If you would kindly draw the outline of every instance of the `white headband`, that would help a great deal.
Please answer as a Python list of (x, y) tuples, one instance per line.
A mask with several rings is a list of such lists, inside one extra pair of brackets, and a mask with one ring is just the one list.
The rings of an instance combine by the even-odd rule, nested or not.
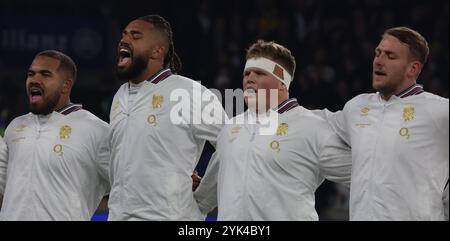
[(254, 67), (262, 69), (270, 73), (280, 81), (285, 84), (285, 85), (289, 91), (289, 87), (291, 80), (292, 82), (292, 76), (279, 64), (269, 59), (261, 57), (257, 57), (259, 58), (252, 58), (247, 60), (244, 70), (248, 69), (246, 68)]

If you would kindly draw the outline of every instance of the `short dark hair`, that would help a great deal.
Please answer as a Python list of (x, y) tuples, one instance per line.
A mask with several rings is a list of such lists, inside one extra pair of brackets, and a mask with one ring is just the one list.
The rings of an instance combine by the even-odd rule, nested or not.
[(295, 59), (290, 50), (283, 46), (272, 41), (257, 40), (257, 42), (251, 45), (247, 51), (246, 58), (247, 60), (251, 58), (260, 57), (265, 57), (270, 59), (278, 63), (286, 69), (291, 76), (294, 76), (296, 65)]
[(173, 34), (171, 26), (169, 22), (159, 15), (147, 15), (137, 18), (140, 20), (146, 21), (146, 22), (150, 23), (163, 34), (164, 34), (166, 39), (169, 46), (168, 50), (164, 58), (164, 67), (169, 67), (173, 72), (177, 72), (181, 70), (182, 65), (181, 61), (178, 55), (176, 54), (173, 41)]
[(67, 55), (59, 51), (55, 50), (46, 50), (39, 53), (34, 57), (45, 56), (59, 60), (60, 64), (59, 62), (58, 70), (61, 70), (67, 73), (71, 79), (75, 82), (76, 81), (77, 73), (77, 69), (76, 65), (72, 59)]
[(416, 59), (424, 65), (427, 61), (429, 53), (429, 47), (427, 42), (425, 38), (421, 34), (414, 30), (407, 27), (402, 26), (400, 27), (396, 27), (388, 29), (383, 33), (382, 37), (386, 35), (390, 35), (397, 38), (402, 42), (408, 45), (411, 54), (414, 59)]

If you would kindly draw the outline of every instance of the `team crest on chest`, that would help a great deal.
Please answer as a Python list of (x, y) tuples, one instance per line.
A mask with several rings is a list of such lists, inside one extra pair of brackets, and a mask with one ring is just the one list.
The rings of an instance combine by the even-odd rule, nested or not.
[(72, 130), (71, 126), (65, 125), (61, 127), (59, 134), (60, 135), (60, 139), (68, 139), (70, 137)]
[(281, 123), (278, 127), (276, 132), (277, 136), (282, 136), (287, 134), (288, 128), (288, 124), (286, 123)]
[(152, 100), (152, 105), (153, 109), (161, 108), (162, 104), (163, 104), (164, 98), (163, 96), (157, 93), (158, 94), (154, 94)]
[(406, 121), (412, 121), (410, 120), (414, 119), (414, 113), (415, 111), (413, 106), (409, 105), (408, 105), (404, 107), (403, 112), (403, 120)]

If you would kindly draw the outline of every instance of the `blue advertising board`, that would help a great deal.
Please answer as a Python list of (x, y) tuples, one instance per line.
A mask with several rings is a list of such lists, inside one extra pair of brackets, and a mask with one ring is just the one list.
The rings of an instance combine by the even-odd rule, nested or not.
[(103, 18), (69, 17), (15, 16), (2, 16), (0, 19), (0, 56), (2, 64), (6, 67), (23, 66), (28, 66), (35, 54), (43, 50), (50, 49), (60, 50), (72, 57), (79, 66), (85, 69), (90, 69), (101, 68), (107, 65), (107, 39), (109, 26), (107, 21)]

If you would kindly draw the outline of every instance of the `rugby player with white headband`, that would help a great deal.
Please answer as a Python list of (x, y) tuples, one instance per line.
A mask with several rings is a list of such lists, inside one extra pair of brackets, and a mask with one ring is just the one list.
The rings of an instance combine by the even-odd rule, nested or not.
[[(246, 94), (245, 100), (250, 109), (231, 120), (230, 124), (225, 126), (219, 135), (216, 152), (208, 165), (205, 175), (194, 195), (202, 212), (206, 214), (218, 205), (218, 220), (319, 220), (315, 207), (315, 191), (326, 178), (333, 181), (344, 183), (350, 183), (351, 158), (349, 148), (342, 148), (342, 142), (325, 121), (300, 105), (295, 98), (289, 98), (288, 88), (293, 78), (296, 64), (295, 59), (287, 48), (274, 42), (259, 40), (247, 50), (243, 81), (243, 86)], [(267, 136), (260, 133), (261, 124), (257, 122), (253, 123), (235, 121), (244, 116), (252, 116), (259, 115), (264, 111), (278, 113), (278, 124), (275, 132)], [(250, 107), (251, 101), (259, 102), (265, 100), (261, 93), (270, 91), (278, 93), (276, 102), (266, 94), (266, 104), (258, 103), (258, 108), (254, 109)], [(248, 93), (256, 92), (256, 96)]]
[[(291, 74), (281, 65), (268, 58), (261, 57), (248, 58), (244, 70), (245, 75), (249, 74), (254, 70), (253, 72), (258, 75), (265, 71), (265, 75), (269, 74), (270, 78), (263, 78), (267, 81), (262, 81), (257, 90), (251, 82), (247, 85), (244, 84), (244, 95), (249, 108), (258, 113), (259, 112), (263, 113), (288, 99), (288, 92), (290, 84), (293, 78)], [(293, 107), (297, 105), (295, 100), (293, 99), (286, 103)], [(258, 90), (263, 90), (259, 92), (259, 94)]]

